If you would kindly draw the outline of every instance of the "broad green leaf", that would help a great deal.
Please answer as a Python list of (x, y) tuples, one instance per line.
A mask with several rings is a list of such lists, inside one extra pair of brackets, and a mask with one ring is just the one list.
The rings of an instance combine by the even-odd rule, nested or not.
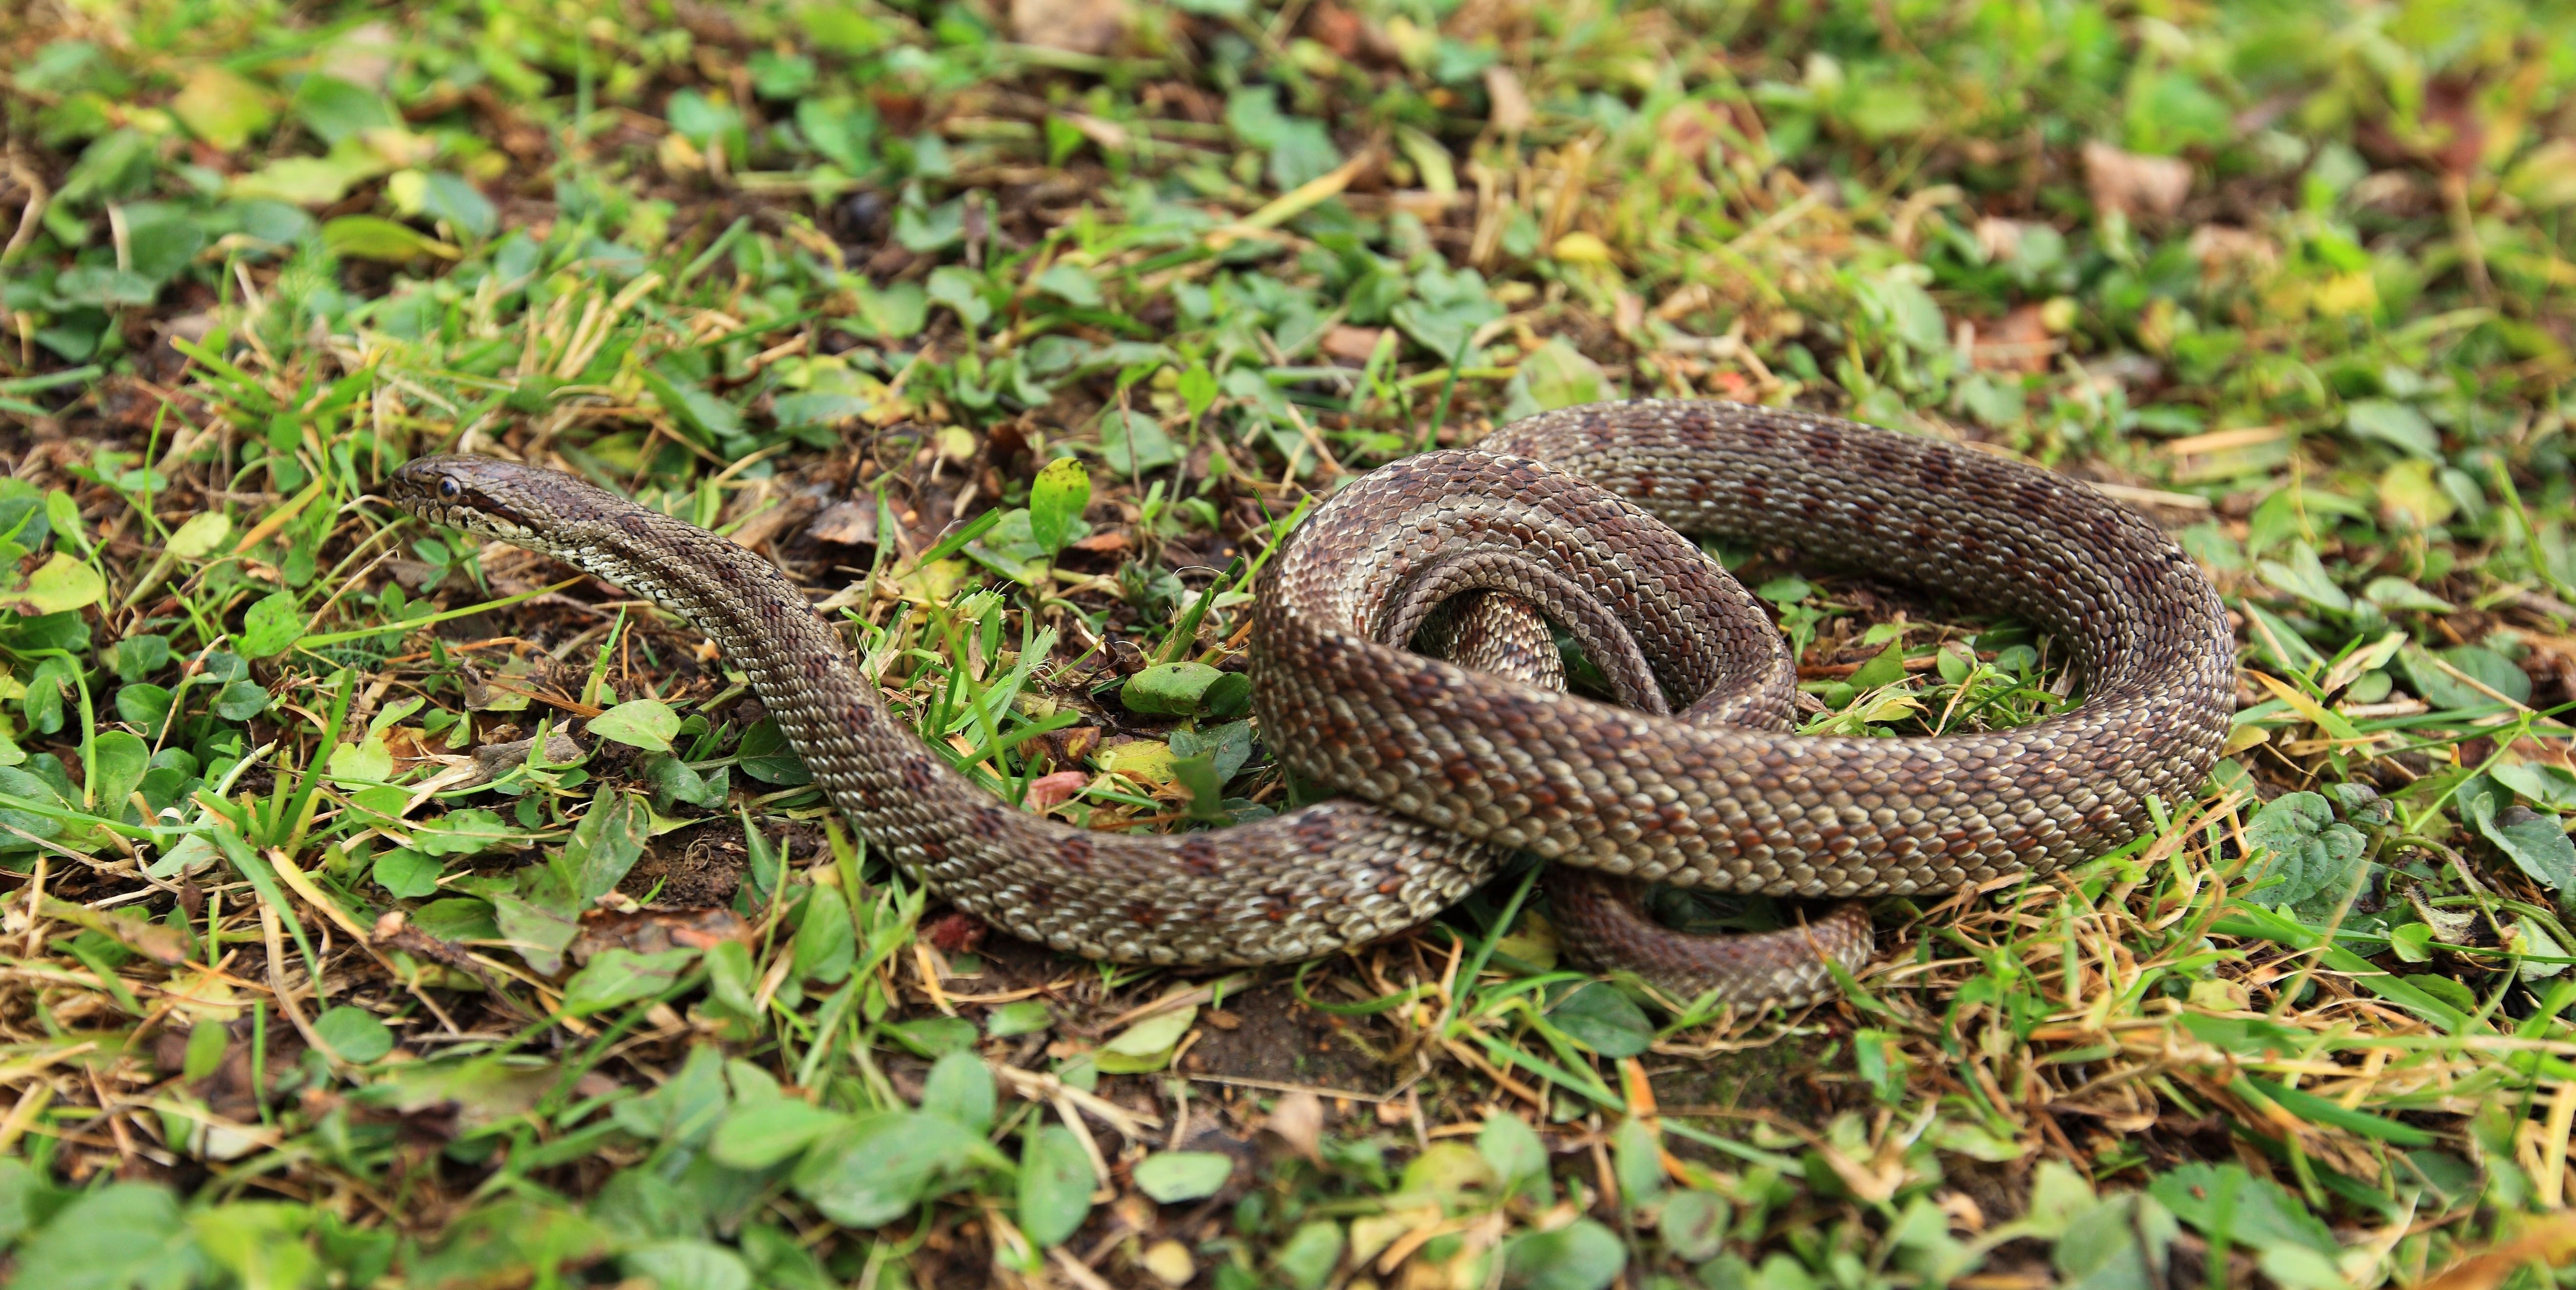
[(753, 1290), (755, 1283), (751, 1272), (736, 1252), (701, 1239), (660, 1240), (628, 1251), (620, 1257), (620, 1266), (629, 1276), (647, 1279), (659, 1290)]
[(589, 720), (587, 731), (592, 735), (652, 752), (669, 753), (681, 723), (679, 715), (665, 703), (655, 699), (638, 699), (619, 704)]
[(1202, 698), (1224, 674), (1212, 665), (1191, 661), (1152, 665), (1130, 677), (1121, 690), (1121, 701), (1130, 711), (1145, 715), (1186, 716), (1198, 712)]
[(334, 255), (399, 264), (425, 256), (452, 260), (461, 254), (456, 246), (440, 241), (399, 222), (375, 216), (351, 215), (331, 219), (322, 226), (323, 243)]
[(1087, 469), (1078, 459), (1060, 458), (1045, 464), (1032, 484), (1028, 509), (1031, 538), (1051, 556), (1083, 537), (1086, 526), (1081, 517), (1091, 498), (1091, 483)]
[(1624, 1058), (1644, 1052), (1655, 1034), (1644, 1013), (1619, 990), (1595, 981), (1575, 988), (1546, 1013), (1550, 1023), (1578, 1044), (1605, 1057)]
[(811, 772), (790, 745), (774, 718), (765, 718), (744, 731), (737, 748), (737, 764), (749, 777), (774, 786), (789, 787), (813, 782)]
[(1154, 1200), (1167, 1204), (1202, 1199), (1215, 1193), (1230, 1178), (1235, 1162), (1231, 1156), (1213, 1152), (1165, 1151), (1150, 1155), (1134, 1166), (1133, 1177), (1138, 1188)]
[(480, 808), (468, 808), (449, 812), (439, 819), (418, 824), (413, 829), (413, 849), (432, 856), (469, 856), (520, 841), (523, 835), (506, 824), (496, 813)]
[(763, 1170), (792, 1158), (826, 1134), (849, 1123), (848, 1117), (788, 1097), (734, 1109), (718, 1127), (709, 1148), (716, 1161), (734, 1169)]
[(2461, 784), (2457, 797), (2462, 817), (2536, 883), (2554, 892), (2576, 891), (2576, 847), (2553, 817), (2538, 815), (2513, 805), (2510, 793), (2488, 775), (2478, 775)]
[(120, 1181), (83, 1194), (62, 1209), (18, 1251), (14, 1283), (54, 1290), (120, 1290), (137, 1285), (186, 1285), (192, 1232), (168, 1189), (154, 1185)]
[(2362, 865), (2368, 840), (2358, 831), (2335, 820), (2332, 808), (2321, 794), (2295, 791), (2267, 803), (2245, 829), (2246, 842), (2258, 852), (2244, 874), (2244, 894), (2267, 905), (2288, 905), (2296, 909), (2321, 900), (2327, 914), (2350, 891)]
[(991, 1010), (986, 1019), (986, 1032), (989, 1037), (1000, 1038), (1047, 1030), (1053, 1023), (1047, 1004), (1041, 999), (1023, 999), (1004, 1004)]
[(948, 1052), (935, 1063), (925, 1083), (922, 1104), (923, 1112), (945, 1117), (980, 1135), (990, 1130), (996, 1110), (997, 1094), (992, 1074), (971, 1047)]
[(282, 1202), (237, 1200), (200, 1209), (187, 1218), (199, 1246), (238, 1281), (244, 1290), (298, 1290), (319, 1280), (320, 1261), (305, 1235), (314, 1218), (311, 1209)]
[(86, 563), (65, 552), (57, 551), (32, 574), (21, 579), (14, 569), (0, 569), (0, 610), (35, 616), (64, 612), (94, 604), (105, 594), (106, 586), (99, 574)]
[(1154, 1015), (1137, 1022), (1102, 1046), (1094, 1056), (1102, 1073), (1138, 1073), (1163, 1069), (1168, 1063), (1176, 1047), (1195, 1022), (1198, 1010), (1194, 1005)]
[(1021, 1159), (1017, 1199), (1018, 1219), (1024, 1233), (1041, 1249), (1059, 1244), (1078, 1230), (1089, 1212), (1096, 1177), (1090, 1159), (1076, 1135), (1058, 1123), (1042, 1123), (1026, 1136)]
[(378, 854), (370, 870), (376, 882), (398, 899), (419, 899), (434, 894), (438, 889), (438, 881), (443, 873), (443, 865), (414, 849), (397, 847)]
[(857, 943), (846, 898), (836, 886), (815, 886), (805, 901), (793, 947), (793, 967), (798, 978), (834, 984), (847, 978), (856, 959)]
[(1725, 1201), (1707, 1192), (1683, 1191), (1673, 1196), (1663, 1208), (1657, 1226), (1668, 1250), (1685, 1261), (1696, 1263), (1712, 1258), (1721, 1250), (1731, 1214)]
[(241, 655), (253, 659), (267, 658), (286, 651), (302, 633), (304, 621), (292, 592), (278, 591), (254, 602), (245, 613), (244, 626), (235, 643)]
[(1476, 1148), (1505, 1187), (1515, 1186), (1529, 1179), (1543, 1177), (1547, 1171), (1548, 1154), (1545, 1144), (1526, 1122), (1510, 1114), (1498, 1112), (1488, 1115), (1476, 1139)]
[(658, 995), (672, 986), (682, 972), (699, 957), (699, 949), (681, 948), (642, 954), (618, 946), (602, 950), (565, 984), (562, 1008), (567, 1015), (585, 1016)]
[(1609, 388), (1601, 367), (1561, 337), (1552, 337), (1521, 360), (1520, 373), (1525, 378), (1528, 394), (1539, 410), (1551, 410), (1603, 400)]
[(362, 1064), (376, 1061), (391, 1051), (395, 1041), (391, 1029), (372, 1012), (351, 1005), (339, 1005), (324, 1011), (314, 1022), (315, 1031), (326, 1044), (344, 1060)]
[(2410, 405), (2383, 399), (2366, 399), (2353, 402), (2346, 407), (2346, 430), (2356, 437), (2392, 445), (2416, 456), (2432, 460), (2439, 460), (2441, 447), (2439, 434), (2423, 414)]
[(792, 1177), (794, 1189), (828, 1219), (848, 1227), (869, 1229), (905, 1216), (940, 1177), (965, 1165), (982, 1139), (944, 1117), (904, 1111), (874, 1113), (812, 1147)]
[(1504, 1285), (1521, 1290), (1605, 1290), (1619, 1275), (1626, 1265), (1626, 1248), (1616, 1234), (1592, 1219), (1578, 1219), (1571, 1224), (1551, 1231), (1523, 1235), (1504, 1246)]
[(1317, 1290), (1329, 1280), (1342, 1255), (1344, 1238), (1340, 1224), (1327, 1219), (1302, 1223), (1273, 1256), (1274, 1267), (1294, 1290)]
[(191, 72), (178, 94), (167, 105), (191, 133), (221, 152), (240, 150), (252, 137), (266, 130), (276, 117), (273, 95), (265, 88), (218, 63), (204, 63)]
[(560, 855), (557, 868), (576, 901), (585, 905), (612, 890), (626, 877), (642, 854), (652, 826), (646, 805), (633, 795), (601, 787)]

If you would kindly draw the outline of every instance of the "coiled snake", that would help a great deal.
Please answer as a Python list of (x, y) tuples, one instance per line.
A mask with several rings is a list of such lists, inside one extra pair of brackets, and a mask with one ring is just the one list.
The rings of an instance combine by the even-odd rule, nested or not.
[[(1294, 773), (1345, 797), (1221, 831), (1150, 835), (1081, 830), (1001, 803), (895, 720), (834, 631), (771, 563), (730, 541), (551, 471), (481, 457), (427, 457), (399, 468), (388, 492), (415, 515), (556, 556), (681, 614), (737, 664), (822, 786), (863, 836), (959, 907), (1019, 936), (1087, 957), (1175, 965), (1294, 961), (1390, 935), (1430, 918), (1522, 848), (1557, 862), (1557, 917), (1595, 960), (1739, 1005), (1807, 1002), (1832, 990), (1826, 957), (1853, 968), (1868, 956), (1868, 919), (1848, 904), (1813, 926), (1751, 936), (1681, 937), (1646, 920), (1629, 879), (1787, 896), (1848, 897), (1954, 889), (2025, 869), (2042, 872), (2111, 851), (2149, 828), (2149, 800), (2194, 794), (2219, 751), (2232, 710), (2233, 636), (2208, 579), (2161, 531), (2077, 481), (1985, 453), (1820, 416), (1715, 402), (1634, 401), (1571, 408), (1506, 425), (1473, 449), (1422, 453), (1350, 481), (1296, 531), (1259, 580), (1250, 662), (1262, 737)], [(2073, 648), (2083, 699), (2060, 715), (2017, 729), (1901, 740), (1791, 735), (1794, 672), (1779, 633), (1745, 591), (1683, 532), (1787, 544), (1827, 561), (1945, 590), (2036, 624)], [(1566, 628), (1610, 679), (1624, 707), (1565, 694), (1545, 619)]]

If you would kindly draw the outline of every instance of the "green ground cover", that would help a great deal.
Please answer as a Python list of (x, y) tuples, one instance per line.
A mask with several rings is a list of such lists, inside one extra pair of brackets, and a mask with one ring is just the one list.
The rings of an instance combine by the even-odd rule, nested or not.
[[(2563, 6), (1467, 0), (780, 0), (366, 4), (59, 0), (0, 19), (0, 1279), (31, 1287), (1021, 1286), (1831, 1288), (2531, 1286), (2560, 1279), (2576, 1094), (2576, 769), (2576, 496), (2562, 394), (2576, 378), (2576, 52)], [(1979, 444), (2084, 476), (2173, 528), (2241, 621), (2240, 713), (2219, 772), (2139, 846), (2060, 875), (1877, 908), (1882, 959), (1834, 1004), (1781, 1016), (1721, 1015), (1564, 961), (1526, 867), (1409, 937), (1299, 969), (1183, 974), (1065, 960), (952, 917), (845, 832), (736, 673), (649, 605), (537, 557), (423, 528), (381, 499), (386, 473), (419, 452), (500, 450), (574, 471), (769, 553), (843, 625), (903, 718), (998, 792), (1093, 828), (1205, 829), (1278, 809), (1289, 788), (1241, 708), (1251, 568), (1334, 481), (1536, 410), (1635, 394), (1792, 404)], [(1811, 730), (1904, 735), (2038, 720), (2070, 693), (2056, 643), (1870, 571), (1721, 549), (1798, 646)], [(1723, 925), (1766, 915), (1677, 902), (1676, 918)]]

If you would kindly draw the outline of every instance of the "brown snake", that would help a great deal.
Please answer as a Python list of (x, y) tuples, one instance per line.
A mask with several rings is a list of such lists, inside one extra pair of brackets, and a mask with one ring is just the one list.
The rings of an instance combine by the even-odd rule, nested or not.
[[(2177, 802), (2198, 790), (2223, 741), (2233, 704), (2233, 638), (2214, 588), (2158, 529), (2077, 481), (1985, 453), (1830, 418), (1724, 403), (1636, 401), (1571, 408), (1504, 426), (1473, 450), (1426, 452), (1350, 481), (1293, 534), (1258, 584), (1251, 666), (1263, 738), (1294, 773), (1346, 797), (1215, 832), (1144, 835), (1079, 829), (1005, 805), (894, 719), (837, 634), (770, 562), (730, 541), (551, 471), (478, 457), (422, 458), (397, 471), (389, 493), (420, 517), (557, 556), (682, 615), (738, 665), (822, 786), (870, 842), (956, 905), (1014, 934), (1083, 956), (1144, 963), (1251, 964), (1296, 960), (1401, 932), (1457, 900), (1518, 848), (1602, 875), (1787, 897), (1847, 897), (1946, 890), (2106, 854), (2150, 828), (2150, 797)], [(2057, 716), (2015, 729), (1899, 740), (1790, 735), (1794, 669), (1778, 632), (1748, 594), (1682, 532), (1789, 545), (1831, 562), (1950, 591), (2037, 625), (2074, 649), (2083, 701)], [(1810, 926), (1754, 936), (1686, 937), (1651, 925), (1630, 885), (1579, 872), (1553, 885), (1559, 919), (1595, 960), (1734, 1004), (1806, 1002), (1832, 991), (1825, 956), (1853, 968), (1868, 956), (1869, 923), (1854, 905)], [(1611, 679), (1624, 707), (1565, 694), (1542, 615), (1568, 630)], [(1446, 647), (1453, 663), (1405, 647)]]

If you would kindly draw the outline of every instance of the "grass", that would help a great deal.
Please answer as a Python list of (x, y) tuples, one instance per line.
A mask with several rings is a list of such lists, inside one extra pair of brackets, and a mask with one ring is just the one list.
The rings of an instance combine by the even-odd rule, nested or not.
[[(25, 1285), (1318, 1286), (1760, 1287), (2539, 1286), (2561, 1278), (2576, 1102), (2575, 850), (2576, 512), (2568, 423), (2575, 49), (2546, 5), (1578, 4), (1293, 0), (489, 6), (98, 0), (7, 15), (0, 383), (0, 1274)], [(1298, 968), (1195, 975), (1084, 963), (982, 935), (849, 836), (726, 661), (627, 593), (403, 518), (378, 485), (414, 453), (500, 450), (574, 471), (771, 554), (837, 619), (901, 716), (999, 794), (1090, 828), (1218, 828), (1291, 802), (1236, 677), (1255, 570), (1336, 480), (1535, 410), (1630, 394), (1792, 403), (1983, 445), (2091, 478), (2178, 532), (2242, 622), (2240, 708), (2225, 762), (2136, 845), (2068, 872), (1878, 907), (1882, 957), (1824, 1008), (1735, 1017), (1564, 963), (1525, 866), (1408, 937)], [(2073, 693), (2053, 642), (1871, 572), (1720, 548), (1797, 645), (1810, 730), (1910, 735), (2038, 720)]]

